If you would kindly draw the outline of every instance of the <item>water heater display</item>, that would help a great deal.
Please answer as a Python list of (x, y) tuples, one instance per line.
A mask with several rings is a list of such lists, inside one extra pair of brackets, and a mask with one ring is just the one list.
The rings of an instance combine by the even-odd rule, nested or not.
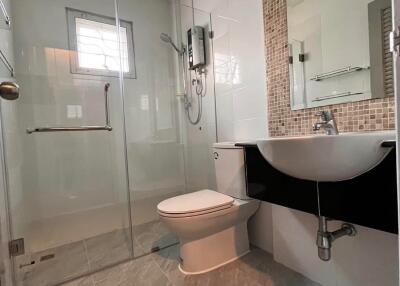
[(206, 64), (205, 49), (205, 37), (204, 28), (200, 26), (194, 26), (193, 28), (189, 29), (187, 33), (188, 39), (188, 50), (189, 70), (193, 70), (205, 65)]

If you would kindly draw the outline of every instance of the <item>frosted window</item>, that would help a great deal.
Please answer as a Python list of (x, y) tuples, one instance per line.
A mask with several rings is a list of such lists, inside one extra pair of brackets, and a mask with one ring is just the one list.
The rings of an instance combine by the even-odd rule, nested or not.
[[(79, 67), (93, 69), (115, 71), (120, 71), (121, 62), (119, 56), (119, 48), (117, 31), (115, 26), (88, 20), (76, 18), (76, 25), (77, 45), (78, 59)], [(120, 31), (121, 51), (123, 71), (129, 73), (128, 45), (127, 40), (127, 32), (126, 28), (120, 27)]]
[(126, 77), (134, 77), (135, 73), (134, 66), (132, 28), (132, 23), (125, 21), (120, 21), (119, 34), (119, 38), (114, 19), (71, 9), (67, 9), (69, 27), (70, 49), (74, 51), (71, 60), (71, 72), (95, 75), (113, 76), (117, 76), (122, 69)]

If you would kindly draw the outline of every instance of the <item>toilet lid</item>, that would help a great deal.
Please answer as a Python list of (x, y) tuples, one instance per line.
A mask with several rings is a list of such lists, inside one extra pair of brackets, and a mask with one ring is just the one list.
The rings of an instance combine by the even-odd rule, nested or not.
[(203, 190), (199, 191), (174, 197), (163, 201), (159, 203), (157, 207), (160, 212), (168, 214), (180, 214), (200, 212), (208, 210), (219, 209), (222, 207), (228, 207), (232, 205), (234, 201), (234, 199), (226, 195), (210, 190)]

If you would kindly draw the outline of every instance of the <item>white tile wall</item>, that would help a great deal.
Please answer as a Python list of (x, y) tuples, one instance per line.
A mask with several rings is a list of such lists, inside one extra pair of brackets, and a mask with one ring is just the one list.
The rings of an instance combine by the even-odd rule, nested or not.
[[(217, 126), (221, 125), (218, 133), (219, 141), (249, 140), (266, 136), (267, 128), (266, 112), (264, 42), (262, 7), (262, 1), (249, 1), (232, 0), (228, 1), (215, 1), (212, 11), (213, 29), (215, 34), (214, 41), (215, 72), (216, 72), (215, 88), (217, 107)], [(205, 3), (201, 2), (206, 8), (212, 5)]]
[[(209, 25), (202, 14), (208, 14), (211, 18), (211, 23), (214, 36), (211, 48), (213, 48), (212, 58), (214, 66), (209, 65), (207, 69), (214, 69), (215, 75), (215, 89), (211, 89), (207, 96), (203, 98), (204, 110), (204, 120), (211, 124), (216, 124), (216, 127), (209, 126), (213, 130), (217, 129), (218, 142), (227, 141), (246, 140), (265, 137), (267, 132), (265, 82), (264, 46), (262, 9), (262, 1), (252, 1), (251, 6), (247, 1), (230, 0), (226, 1), (201, 1), (195, 0), (195, 6), (196, 24)], [(198, 128), (188, 125), (187, 137), (188, 142), (195, 144), (201, 141), (191, 139), (202, 137), (208, 142), (208, 149), (216, 139), (214, 135), (207, 138)], [(191, 24), (191, 8), (192, 2), (188, 0), (181, 0), (182, 6), (181, 10), (183, 31), (183, 35)], [(195, 179), (188, 169), (187, 174), (189, 186)], [(214, 84), (211, 78), (208, 82), (209, 87)], [(216, 105), (216, 122), (215, 117), (215, 103)], [(188, 162), (189, 168), (192, 162)], [(212, 160), (208, 163), (213, 165)]]
[[(328, 263), (319, 260), (315, 243), (318, 224), (317, 218), (313, 215), (274, 205), (273, 210), (273, 248), (274, 258), (279, 262), (326, 286), (374, 286), (378, 285), (393, 286), (398, 286), (398, 266), (397, 262), (398, 236), (392, 234), (360, 226), (356, 226), (358, 232), (355, 237), (344, 237), (334, 242), (332, 250), (332, 259)], [(329, 223), (330, 230), (338, 229), (342, 222), (334, 221)]]

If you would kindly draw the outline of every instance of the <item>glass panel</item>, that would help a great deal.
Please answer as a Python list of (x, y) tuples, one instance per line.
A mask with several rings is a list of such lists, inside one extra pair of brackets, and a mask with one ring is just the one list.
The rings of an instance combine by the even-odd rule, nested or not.
[[(13, 21), (12, 25), (15, 79), (21, 88), (20, 99), (13, 101), (1, 101), (8, 174), (8, 190), (13, 239), (23, 238), (25, 243), (25, 254), (14, 258), (14, 268), (17, 285), (52, 285), (132, 257), (132, 244), (129, 201), (124, 151), (123, 116), (119, 78), (71, 73), (71, 67), (75, 54), (69, 47), (66, 7), (110, 18), (115, 18), (114, 0), (96, 0), (95, 4), (89, 0), (12, 0), (11, 11)], [(39, 127), (104, 126), (106, 122), (105, 92), (108, 82), (109, 112), (112, 131), (100, 130), (96, 131), (27, 133), (25, 129)], [(11, 49), (7, 55), (12, 57)]]
[[(215, 60), (215, 75), (216, 87), (221, 87), (225, 89), (222, 93), (226, 93), (227, 87), (238, 87), (241, 83), (241, 72), (239, 69), (238, 59), (234, 56), (226, 52), (225, 46), (220, 46), (212, 47), (208, 32), (212, 31), (211, 20), (211, 15), (199, 9), (194, 9), (183, 4), (180, 6), (181, 14), (181, 36), (184, 43), (188, 41), (187, 31), (192, 28), (194, 18), (194, 25), (203, 27), (205, 29), (207, 72), (206, 76), (205, 89), (202, 97), (198, 97), (196, 91), (196, 87), (190, 83), (197, 78), (195, 72), (191, 71), (186, 73), (186, 80), (189, 84), (188, 91), (188, 96), (191, 106), (183, 116), (185, 127), (186, 140), (185, 145), (185, 161), (186, 187), (188, 192), (197, 191), (203, 189), (209, 189), (216, 190), (215, 174), (213, 150), (213, 145), (217, 140), (215, 109), (216, 100), (225, 100), (221, 105), (229, 107), (231, 103), (223, 97), (215, 99), (214, 94), (213, 60)], [(193, 121), (197, 116), (199, 103), (201, 106), (201, 121), (196, 125), (189, 123), (189, 114)], [(233, 122), (235, 113), (225, 115)], [(222, 125), (226, 128), (226, 122)], [(228, 127), (227, 132), (231, 132)], [(231, 138), (235, 138), (232, 134)]]
[(134, 238), (140, 250), (135, 252), (136, 256), (145, 255), (153, 250), (177, 243), (177, 239), (159, 220), (157, 205), (162, 200), (181, 194), (185, 191), (185, 185), (183, 155), (183, 145), (179, 128), (179, 100), (176, 96), (176, 78), (175, 67), (178, 60), (177, 54), (171, 46), (160, 39), (161, 33), (170, 34), (176, 43), (175, 31), (176, 27), (174, 9), (174, 2), (180, 1), (141, 1), (119, 0), (119, 15), (121, 19), (134, 22), (135, 53), (137, 73), (137, 79), (124, 78), (124, 92), (126, 121), (128, 126), (127, 131), (127, 138), (131, 197), (133, 201), (132, 205), (134, 232)]

